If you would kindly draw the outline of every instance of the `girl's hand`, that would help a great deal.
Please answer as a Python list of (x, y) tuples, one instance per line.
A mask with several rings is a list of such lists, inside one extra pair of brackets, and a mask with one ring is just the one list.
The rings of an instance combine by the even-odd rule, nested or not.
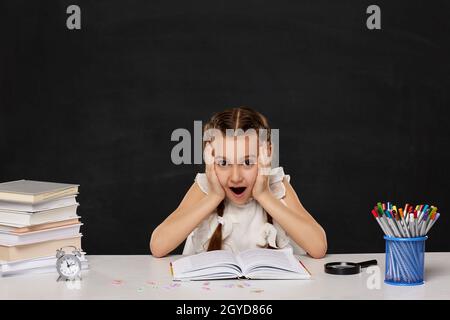
[(218, 200), (222, 201), (225, 197), (225, 191), (221, 185), (215, 171), (215, 164), (212, 145), (209, 143), (206, 144), (204, 152), (204, 156), (206, 168), (205, 172), (207, 177), (209, 189), (209, 195), (216, 197)]
[(255, 183), (253, 187), (252, 194), (253, 198), (258, 201), (263, 195), (269, 193), (269, 176), (271, 169), (271, 164), (272, 156), (268, 149), (267, 143), (263, 143), (259, 148), (258, 163), (258, 175), (256, 179)]

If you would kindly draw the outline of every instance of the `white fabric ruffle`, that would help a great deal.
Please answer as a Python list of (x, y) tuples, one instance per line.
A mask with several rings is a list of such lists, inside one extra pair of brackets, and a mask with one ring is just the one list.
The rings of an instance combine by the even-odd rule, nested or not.
[[(284, 248), (291, 245), (292, 241), (278, 223), (271, 224), (267, 222), (267, 214), (261, 206), (253, 199), (243, 205), (238, 205), (226, 199), (223, 216), (219, 217), (215, 211), (199, 224), (199, 226), (191, 232), (186, 241), (183, 254), (194, 254), (206, 251), (210, 240), (218, 225), (222, 224), (222, 232), (223, 248), (235, 252), (239, 252), (247, 249), (265, 247), (269, 245), (274, 248)], [(269, 188), (273, 195), (278, 199), (284, 198), (286, 191), (283, 180), (286, 176), (287, 181), (290, 181), (290, 176), (285, 174), (282, 167), (272, 168), (269, 177)], [(209, 189), (206, 174), (202, 173), (197, 173), (195, 180), (201, 190), (207, 195)], [(292, 247), (297, 248), (297, 253), (305, 253), (295, 243)]]

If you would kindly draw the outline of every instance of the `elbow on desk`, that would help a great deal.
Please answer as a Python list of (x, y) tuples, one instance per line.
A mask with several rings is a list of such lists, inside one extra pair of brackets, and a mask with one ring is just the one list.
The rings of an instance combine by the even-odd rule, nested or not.
[(308, 251), (309, 256), (310, 256), (315, 259), (320, 259), (325, 257), (327, 250), (326, 244), (325, 247), (320, 249), (309, 252)]
[(155, 229), (152, 234), (151, 237), (149, 245), (149, 248), (151, 253), (154, 257), (159, 258), (164, 257), (167, 253), (165, 252), (160, 244), (160, 241), (158, 236), (157, 229)]
[(325, 231), (321, 227), (322, 239), (318, 242), (320, 242), (315, 248), (309, 251), (308, 250), (308, 254), (313, 258), (318, 259), (324, 258), (327, 252), (327, 240)]

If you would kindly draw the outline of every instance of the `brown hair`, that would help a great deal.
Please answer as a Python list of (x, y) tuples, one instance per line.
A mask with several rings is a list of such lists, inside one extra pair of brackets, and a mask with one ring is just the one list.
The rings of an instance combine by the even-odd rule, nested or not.
[[(263, 129), (267, 130), (267, 141), (270, 145), (271, 139), (271, 132), (269, 124), (265, 116), (258, 112), (248, 107), (239, 107), (235, 108), (227, 109), (221, 112), (215, 113), (211, 118), (204, 126), (203, 130), (205, 131), (211, 129), (217, 129), (225, 135), (227, 129), (242, 129), (244, 132), (249, 129), (253, 129), (258, 132), (259, 129)], [(222, 225), (219, 223), (210, 240), (207, 251), (218, 250), (222, 249)], [(224, 199), (218, 206), (217, 211), (218, 216), (223, 216), (224, 208)], [(273, 223), (272, 217), (267, 213), (267, 219), (269, 223)], [(204, 148), (206, 143), (204, 142)]]

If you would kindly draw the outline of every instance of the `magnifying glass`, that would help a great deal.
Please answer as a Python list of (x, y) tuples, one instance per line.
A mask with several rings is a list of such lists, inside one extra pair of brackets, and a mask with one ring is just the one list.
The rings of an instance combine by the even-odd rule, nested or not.
[(324, 268), (326, 273), (337, 275), (349, 275), (356, 274), (360, 273), (362, 269), (368, 267), (368, 266), (377, 265), (377, 260), (368, 260), (370, 261), (359, 262), (361, 263), (345, 262), (336, 262), (326, 263)]

